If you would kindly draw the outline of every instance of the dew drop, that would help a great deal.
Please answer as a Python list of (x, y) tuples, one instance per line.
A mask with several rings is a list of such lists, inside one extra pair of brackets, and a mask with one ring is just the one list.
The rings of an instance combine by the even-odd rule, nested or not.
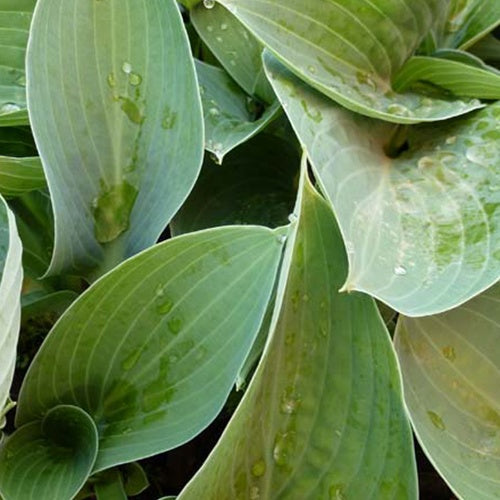
[(283, 466), (287, 465), (290, 457), (289, 456), (292, 450), (294, 443), (294, 432), (286, 432), (284, 433), (278, 433), (276, 436), (273, 451), (273, 458), (275, 462), (278, 466)]
[(142, 77), (138, 74), (136, 73), (129, 73), (129, 83), (133, 86), (137, 86), (141, 85), (142, 81)]
[(330, 486), (329, 491), (329, 496), (330, 500), (345, 500), (345, 495), (344, 497), (343, 491), (344, 485), (342, 484), (334, 484)]
[(220, 29), (223, 31), (227, 30), (228, 26), (226, 23), (222, 23), (220, 26)]
[(182, 327), (182, 321), (179, 317), (175, 317), (168, 321), (168, 327), (171, 332), (175, 335), (179, 333)]
[(278, 242), (283, 245), (286, 241), (287, 240), (287, 236), (285, 235), (279, 235), (277, 238)]
[(264, 460), (260, 460), (256, 462), (252, 466), (251, 470), (252, 474), (256, 477), (261, 477), (265, 474), (266, 470), (266, 464)]
[(213, 116), (217, 116), (220, 115), (220, 112), (218, 108), (214, 107), (213, 107), (209, 109), (209, 114)]
[(173, 307), (173, 303), (171, 299), (160, 296), (157, 303), (156, 309), (157, 313), (161, 315), (165, 315), (169, 313), (172, 309)]
[(298, 219), (297, 215), (294, 213), (293, 213), (288, 216), (288, 219), (290, 223), (295, 223)]
[(114, 88), (116, 85), (116, 81), (115, 76), (113, 72), (112, 72), (108, 74), (107, 79), (107, 83), (110, 88)]
[(456, 354), (455, 349), (451, 346), (444, 346), (442, 350), (444, 357), (450, 361), (454, 361), (456, 358)]
[(407, 271), (405, 267), (401, 265), (399, 265), (394, 268), (394, 274), (396, 274), (398, 276), (405, 276), (407, 273)]
[(386, 108), (387, 113), (394, 115), (402, 116), (407, 117), (412, 116), (413, 114), (408, 108), (402, 105), (398, 104), (391, 104)]
[(217, 42), (221, 43), (223, 42), (223, 38), (219, 36), (217, 36), (216, 39)]
[(124, 371), (128, 371), (132, 369), (137, 363), (141, 357), (142, 351), (140, 348), (132, 353), (123, 361), (121, 366)]
[(210, 9), (214, 8), (216, 2), (214, 1), (216, 0), (203, 0), (203, 4), (205, 8)]
[(207, 27), (207, 31), (212, 32), (213, 32), (214, 28), (212, 25), (208, 25)]
[(13, 113), (21, 110), (20, 106), (14, 103), (4, 103), (0, 108), (0, 114), (4, 114)]
[(20, 86), (25, 87), (26, 85), (26, 78), (24, 74), (23, 73), (16, 81), (16, 83)]
[(421, 158), (420, 158), (418, 162), (418, 168), (422, 169), (426, 169), (434, 167), (439, 165), (439, 161), (438, 161), (434, 158), (429, 156), (425, 156)]
[(441, 431), (445, 431), (446, 427), (441, 417), (436, 413), (432, 411), (427, 411), (427, 414), (432, 423), (435, 427)]
[(132, 65), (128, 62), (124, 62), (122, 65), (122, 71), (127, 74), (130, 74), (132, 71)]
[(291, 390), (285, 390), (282, 396), (280, 404), (280, 410), (283, 414), (292, 415), (296, 413), (299, 407), (301, 402), (300, 398), (296, 397)]
[(316, 72), (316, 67), (312, 65), (309, 65), (308, 67), (308, 71), (313, 74), (317, 73)]

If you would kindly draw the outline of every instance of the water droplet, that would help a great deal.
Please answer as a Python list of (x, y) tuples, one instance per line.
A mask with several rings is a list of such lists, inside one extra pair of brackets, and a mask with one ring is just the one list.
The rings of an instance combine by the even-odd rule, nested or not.
[(450, 144), (450, 145), (455, 143), (457, 138), (455, 137), (457, 136), (451, 136), (446, 139), (446, 144)]
[(116, 80), (115, 76), (113, 72), (112, 72), (108, 74), (107, 78), (107, 82), (110, 88), (114, 88), (116, 85)]
[(278, 466), (285, 466), (288, 462), (292, 451), (294, 446), (294, 432), (286, 432), (284, 433), (278, 433), (276, 436), (273, 451), (273, 458), (275, 462)]
[(182, 321), (179, 317), (174, 317), (168, 321), (168, 327), (171, 332), (175, 335), (179, 333), (182, 327)]
[(155, 294), (157, 298), (163, 297), (165, 293), (165, 289), (163, 285), (161, 284), (159, 284), (156, 289)]
[(498, 154), (497, 150), (493, 145), (493, 143), (486, 143), (469, 147), (466, 152), (466, 157), (469, 161), (477, 164), (483, 166), (487, 167), (493, 162), (494, 162)]
[(344, 497), (343, 491), (344, 485), (342, 484), (334, 484), (330, 486), (329, 491), (329, 496), (330, 500), (345, 500), (345, 495)]
[(349, 240), (346, 240), (345, 243), (346, 250), (349, 255), (353, 255), (355, 253), (354, 246), (353, 242)]
[(127, 97), (121, 95), (118, 99), (121, 103), (121, 108), (127, 116), (132, 123), (138, 124), (142, 124), (145, 118), (137, 104)]
[(232, 59), (231, 58), (230, 63), (232, 66), (236, 66), (237, 62), (236, 64), (236, 60)]
[(217, 116), (220, 115), (220, 112), (218, 108), (214, 107), (213, 107), (209, 109), (209, 114), (213, 116)]
[(26, 78), (24, 74), (17, 78), (16, 83), (20, 86), (25, 87), (26, 85)]
[(124, 371), (128, 371), (132, 369), (137, 363), (141, 357), (142, 351), (140, 348), (132, 353), (123, 361), (121, 366)]
[(163, 112), (162, 122), (161, 125), (164, 130), (169, 130), (173, 128), (177, 120), (177, 116), (178, 116), (177, 112), (172, 111), (168, 105), (166, 105)]
[(169, 298), (165, 298), (161, 295), (157, 303), (156, 310), (158, 314), (165, 315), (167, 314), (171, 311), (173, 307), (173, 303), (171, 299)]
[(94, 227), (96, 239), (102, 243), (107, 243), (112, 241), (128, 229), (130, 216), (131, 212), (136, 200), (138, 192), (136, 188), (125, 181), (110, 187), (105, 186), (102, 190), (98, 197), (93, 200), (92, 205), (92, 209), (94, 220)]
[(288, 216), (288, 219), (290, 223), (294, 223), (298, 220), (298, 216), (294, 213), (293, 213)]
[(296, 413), (301, 403), (301, 399), (296, 395), (294, 393), (292, 389), (288, 388), (283, 393), (281, 398), (280, 407), (280, 411), (284, 414), (291, 415)]
[(396, 274), (398, 276), (405, 276), (407, 273), (407, 271), (405, 267), (401, 265), (399, 265), (394, 268), (394, 274)]
[(427, 411), (427, 413), (433, 425), (438, 429), (442, 431), (446, 429), (445, 425), (441, 417), (436, 413), (432, 411)]
[(4, 114), (13, 113), (21, 110), (20, 106), (14, 103), (4, 103), (0, 108), (0, 114)]
[(132, 65), (128, 62), (124, 62), (122, 65), (122, 71), (127, 74), (130, 74), (132, 71)]
[(214, 28), (212, 25), (209, 25), (208, 24), (207, 29), (209, 32), (213, 32)]
[(451, 361), (454, 361), (456, 358), (456, 354), (455, 349), (451, 346), (445, 346), (444, 348), (443, 346), (442, 352), (445, 358)]
[(283, 245), (286, 241), (287, 240), (287, 236), (285, 235), (279, 235), (277, 238), (278, 242)]
[(220, 29), (223, 31), (227, 30), (228, 26), (226, 23), (222, 23), (220, 26)]
[(439, 161), (435, 158), (429, 156), (425, 156), (421, 158), (420, 158), (418, 162), (418, 168), (422, 169), (426, 169), (438, 166), (439, 165)]
[(139, 74), (135, 73), (129, 73), (129, 83), (133, 86), (139, 86), (142, 82), (142, 78)]
[(317, 73), (316, 72), (316, 67), (312, 65), (309, 65), (308, 67), (308, 71), (313, 74)]
[(214, 8), (216, 2), (214, 1), (216, 0), (203, 0), (203, 4), (205, 8), (210, 9)]
[(216, 39), (217, 42), (221, 43), (223, 42), (223, 38), (219, 36), (217, 36)]
[(256, 477), (261, 477), (265, 474), (266, 470), (266, 464), (264, 460), (260, 460), (253, 464), (253, 465), (251, 469), (252, 474)]
[(405, 117), (409, 117), (413, 115), (413, 113), (406, 107), (402, 105), (398, 104), (391, 104), (386, 109), (387, 113), (394, 115), (402, 116)]

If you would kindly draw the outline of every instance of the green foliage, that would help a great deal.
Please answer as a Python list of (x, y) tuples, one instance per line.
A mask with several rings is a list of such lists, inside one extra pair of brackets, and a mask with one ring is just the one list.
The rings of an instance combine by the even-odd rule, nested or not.
[[(493, 0), (91, 0), (0, 0), (0, 251), (0, 497), (4, 500), (167, 498), (228, 500), (329, 499), (417, 499), (419, 494), (412, 429), (430, 461), (458, 498), (476, 500), (499, 498), (500, 424), (499, 278), (500, 274), (500, 82), (497, 28), (500, 22), (500, 2)], [(174, 490), (165, 486), (164, 461), (151, 468), (143, 459), (180, 449), (215, 421), (230, 420), (202, 467)], [(191, 457), (178, 467), (192, 470)]]

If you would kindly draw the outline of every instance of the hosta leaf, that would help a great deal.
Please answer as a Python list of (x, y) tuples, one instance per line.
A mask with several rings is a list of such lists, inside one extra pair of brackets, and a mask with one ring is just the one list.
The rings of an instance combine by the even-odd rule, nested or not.
[(445, 47), (460, 48), (464, 49), (469, 47), (488, 33), (500, 24), (500, 3), (496, 0), (450, 0), (447, 15), (444, 22), (438, 29), (438, 46)]
[(216, 156), (217, 162), (222, 163), (225, 155), (242, 143), (254, 136), (266, 126), (278, 113), (280, 106), (277, 101), (266, 109), (260, 118), (256, 119), (255, 114), (249, 107), (253, 102), (234, 82), (225, 71), (197, 60), (196, 67), (200, 85), (200, 90), (203, 106), (205, 126), (205, 148)]
[(410, 427), (403, 409), (400, 381), (394, 351), (373, 299), (360, 295), (344, 295), (337, 293), (348, 270), (343, 245), (330, 208), (307, 183), (302, 201), (296, 237), (289, 240), (288, 249), (289, 266), (283, 269), (280, 285), (282, 291), (270, 339), (254, 378), (220, 441), (205, 464), (179, 497), (183, 500), (200, 499), (244, 499), (405, 498), (416, 498), (416, 478)]
[(240, 366), (248, 352), (257, 332), (270, 296), (282, 246), (280, 233), (263, 228), (247, 226), (219, 228), (175, 238), (152, 248), (127, 261), (99, 280), (68, 309), (51, 332), (32, 364), (21, 391), (16, 424), (23, 425), (39, 418), (59, 402), (79, 406), (93, 416), (99, 428), (100, 440), (96, 471), (157, 453), (179, 445), (196, 435), (217, 415), (231, 389)]
[(477, 100), (461, 99), (445, 95), (429, 85), (416, 91), (395, 92), (391, 85), (392, 78), (405, 62), (414, 52), (437, 18), (445, 12), (447, 2), (442, 0), (415, 0), (408, 2), (397, 0), (386, 0), (382, 2), (342, 0), (334, 1), (324, 0), (218, 0), (226, 7), (291, 69), (305, 81), (347, 108), (365, 115), (399, 123), (411, 123), (440, 120), (459, 115), (482, 106)]
[(261, 57), (263, 47), (247, 29), (225, 8), (217, 4), (209, 10), (201, 2), (191, 12), (191, 20), (197, 32), (232, 78), (250, 95), (260, 98), (263, 102), (272, 103), (275, 99), (274, 94), (264, 74)]
[(258, 224), (273, 228), (288, 223), (288, 215), (292, 212), (296, 196), (298, 174), (300, 159), (296, 149), (287, 141), (265, 134), (261, 134), (228, 156), (221, 166), (215, 165), (210, 159), (206, 158), (200, 177), (193, 191), (172, 222), (171, 227), (174, 234), (181, 234), (211, 227), (232, 224)]
[(498, 69), (500, 68), (500, 40), (496, 38), (492, 35), (488, 35), (475, 44), (469, 49), (471, 53), (485, 61)]
[(102, 270), (111, 267), (121, 260), (153, 244), (190, 191), (198, 174), (202, 156), (202, 118), (196, 78), (186, 35), (178, 9), (173, 0), (153, 0), (141, 3), (134, 0), (78, 1), (39, 0), (34, 16), (27, 57), (30, 117), (51, 192), (55, 215), (55, 246), (49, 274), (57, 274), (63, 270), (84, 273), (97, 266)]
[(500, 400), (497, 393), (500, 382), (500, 285), (496, 285), (459, 308), (440, 315), (415, 319), (401, 317), (397, 327), (396, 346), (402, 368), (406, 403), (419, 441), (436, 468), (460, 498), (480, 500), (500, 498)]
[(54, 313), (60, 315), (75, 301), (78, 296), (78, 293), (68, 290), (64, 290), (53, 292), (47, 292), (43, 290), (38, 290), (22, 296), (22, 319), (23, 323), (28, 320), (47, 313)]
[(350, 270), (344, 289), (364, 291), (382, 300), (393, 308), (410, 316), (426, 315), (444, 311), (466, 301), (496, 282), (500, 275), (500, 190), (500, 132), (499, 128), (500, 102), (495, 103), (471, 115), (441, 124), (438, 128), (428, 125), (408, 128), (407, 133), (407, 149), (396, 158), (389, 157), (386, 151), (390, 138), (402, 130), (388, 123), (366, 119), (340, 107), (301, 82), (274, 60), (268, 57), (269, 74), (274, 76), (273, 85), (300, 139), (307, 151), (321, 187), (333, 205), (348, 250)]
[(408, 60), (396, 75), (393, 82), (394, 89), (402, 90), (414, 88), (423, 83), (429, 83), (445, 89), (458, 96), (471, 96), (491, 100), (500, 99), (500, 73), (476, 67), (456, 61), (435, 57), (415, 56)]
[(60, 405), (49, 411), (42, 421), (28, 424), (17, 430), (0, 448), (0, 492), (5, 500), (69, 500), (78, 492), (91, 472), (97, 453), (98, 438), (96, 426), (90, 416), (80, 409), (72, 406)]
[(21, 308), (20, 298), (23, 275), (22, 268), (22, 247), (17, 230), (14, 216), (7, 206), (4, 200), (0, 197), (0, 429), (3, 422), (3, 409), (7, 401), (14, 371), (20, 322)]
[(26, 108), (26, 100), (25, 55), (31, 19), (36, 0), (1, 0), (0, 5), (0, 126), (7, 126), (28, 124), (28, 116)]

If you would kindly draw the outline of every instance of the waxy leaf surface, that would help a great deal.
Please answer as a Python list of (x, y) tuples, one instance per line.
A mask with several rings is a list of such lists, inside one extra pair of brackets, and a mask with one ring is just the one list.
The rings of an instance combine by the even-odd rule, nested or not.
[(180, 445), (200, 432), (218, 414), (228, 395), (259, 328), (270, 297), (282, 249), (282, 238), (279, 232), (254, 226), (213, 229), (179, 237), (156, 246), (127, 261), (100, 279), (67, 310), (52, 330), (31, 366), (21, 391), (16, 422), (20, 426), (41, 418), (50, 408), (62, 403), (81, 407), (93, 417), (99, 429), (100, 441), (95, 471), (155, 454)]
[[(342, 108), (301, 82), (274, 59), (267, 57), (268, 71), (277, 94), (301, 142), (306, 149), (322, 189), (333, 205), (348, 252), (349, 274), (344, 289), (364, 291), (378, 298), (393, 308), (410, 316), (428, 315), (453, 308), (483, 291), (497, 281), (500, 275), (500, 101), (474, 113), (445, 123), (439, 127), (424, 125), (402, 129), (387, 123), (362, 117)], [(406, 149), (394, 159), (385, 152), (400, 133), (407, 134)]]
[(331, 210), (310, 185), (306, 184), (293, 234), (289, 238), (278, 290), (277, 308), (269, 340), (258, 368), (243, 399), (219, 442), (202, 468), (179, 496), (179, 500), (215, 499), (220, 500), (269, 499), (416, 498), (416, 478), (410, 427), (404, 412), (399, 375), (394, 351), (373, 299), (360, 294), (346, 295), (337, 293), (347, 273), (347, 263), (341, 237)]
[(498, 389), (500, 385), (500, 285), (495, 286), (458, 308), (441, 315), (416, 319), (400, 317), (396, 337), (396, 346), (403, 374), (405, 399), (416, 434), (424, 450), (433, 464), (459, 498), (481, 500), (500, 498), (500, 402)]
[(203, 143), (203, 123), (196, 77), (187, 38), (176, 3), (172, 0), (151, 0), (145, 3), (134, 0), (79, 1), (39, 0), (34, 15), (27, 55), (27, 77), (30, 119), (51, 192), (55, 217), (55, 246), (49, 273), (70, 272), (101, 274), (125, 258), (153, 244), (186, 197), (195, 182), (201, 166)]

